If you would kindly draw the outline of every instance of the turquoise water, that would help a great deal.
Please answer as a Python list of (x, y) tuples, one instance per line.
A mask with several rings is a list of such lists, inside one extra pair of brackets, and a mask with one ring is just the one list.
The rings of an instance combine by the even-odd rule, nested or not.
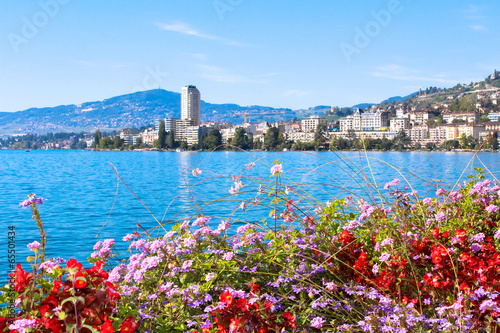
[[(47, 254), (54, 257), (73, 258), (84, 261), (89, 256), (96, 241), (114, 237), (121, 255), (127, 256), (126, 242), (121, 241), (123, 236), (137, 229), (138, 223), (154, 235), (163, 234), (163, 230), (150, 230), (161, 222), (166, 223), (195, 215), (200, 211), (206, 216), (214, 216), (212, 223), (217, 226), (221, 219), (232, 214), (233, 219), (254, 222), (268, 216), (269, 208), (254, 208), (244, 213), (237, 208), (242, 201), (257, 197), (258, 183), (270, 181), (270, 166), (277, 157), (282, 161), (285, 174), (284, 183), (303, 183), (301, 188), (323, 202), (352, 193), (367, 196), (360, 188), (364, 177), (376, 180), (379, 187), (395, 178), (404, 179), (388, 163), (400, 169), (414, 188), (423, 196), (434, 188), (425, 181), (438, 178), (447, 186), (452, 186), (465, 169), (465, 175), (473, 173), (472, 167), (488, 167), (498, 178), (500, 157), (499, 153), (483, 153), (471, 161), (473, 153), (428, 153), (368, 152), (369, 160), (362, 153), (348, 152), (342, 156), (333, 152), (311, 153), (269, 153), (219, 152), (210, 154), (206, 152), (99, 152), (77, 151), (0, 151), (0, 223), (2, 230), (0, 240), (0, 284), (7, 281), (8, 226), (16, 226), (16, 261), (27, 268), (26, 258), (29, 254), (26, 244), (38, 239), (37, 229), (29, 211), (21, 209), (18, 205), (30, 192), (48, 199), (40, 208), (48, 240)], [(244, 186), (237, 195), (231, 197), (228, 191), (233, 184), (231, 175), (240, 175)], [(121, 178), (140, 199), (142, 204), (118, 178), (110, 164), (115, 167)], [(242, 172), (246, 164), (256, 162), (254, 169)], [(205, 203), (225, 196), (224, 200), (206, 206)], [(190, 171), (197, 168), (203, 171), (195, 178)], [(145, 204), (155, 218), (144, 208)]]

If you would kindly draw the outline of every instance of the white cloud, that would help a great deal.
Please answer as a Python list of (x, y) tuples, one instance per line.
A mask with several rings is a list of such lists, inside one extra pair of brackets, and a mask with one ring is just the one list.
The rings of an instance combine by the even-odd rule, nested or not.
[(408, 81), (427, 81), (443, 83), (450, 83), (455, 84), (460, 81), (446, 78), (446, 75), (441, 74), (431, 75), (426, 75), (422, 74), (419, 70), (408, 68), (394, 64), (388, 65), (375, 67), (374, 71), (367, 73), (370, 75), (376, 77), (387, 78), (395, 80)]
[(201, 38), (219, 40), (217, 39), (221, 39), (218, 37), (202, 33), (192, 28), (187, 24), (183, 23), (179, 23), (169, 24), (159, 23), (158, 27), (163, 30), (173, 32), (177, 32), (182, 34), (196, 36)]
[(308, 91), (295, 89), (291, 89), (286, 91), (285, 91), (284, 95), (288, 97), (292, 96), (299, 97), (304, 97), (310, 94), (312, 92)]
[(191, 27), (189, 24), (181, 22), (178, 22), (170, 24), (161, 23), (155, 24), (162, 30), (172, 32), (180, 33), (186, 35), (193, 36), (205, 39), (214, 40), (228, 45), (246, 47), (250, 47), (251, 45), (244, 44), (239, 42), (227, 39), (212, 35), (203, 33)]
[(470, 28), (476, 31), (488, 32), (488, 28), (482, 25), (473, 25), (471, 26), (470, 27)]

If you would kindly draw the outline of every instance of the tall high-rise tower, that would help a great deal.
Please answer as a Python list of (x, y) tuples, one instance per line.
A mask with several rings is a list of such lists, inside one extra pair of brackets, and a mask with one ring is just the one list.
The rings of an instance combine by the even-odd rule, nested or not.
[(199, 126), (201, 119), (201, 102), (200, 93), (196, 86), (189, 85), (182, 88), (181, 105), (181, 120), (191, 120), (194, 122), (194, 126)]

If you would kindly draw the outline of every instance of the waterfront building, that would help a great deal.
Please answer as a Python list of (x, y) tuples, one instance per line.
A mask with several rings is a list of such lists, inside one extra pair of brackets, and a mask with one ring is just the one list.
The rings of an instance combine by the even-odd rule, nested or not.
[(452, 124), (446, 126), (447, 131), (446, 138), (448, 140), (458, 140), (464, 135), (467, 137), (471, 137), (478, 140), (480, 136), (480, 132), (485, 131), (485, 124)]
[(285, 140), (289, 141), (298, 142), (298, 141), (305, 142), (313, 142), (315, 137), (315, 133), (313, 132), (287, 132), (285, 133), (284, 134)]
[(141, 134), (142, 142), (147, 145), (152, 145), (154, 141), (158, 139), (158, 131), (155, 130), (155, 128), (151, 127), (149, 128), (148, 128), (143, 132)]
[(167, 117), (166, 119), (165, 117), (165, 131), (168, 132), (172, 131), (173, 130), (175, 131), (177, 121), (179, 121), (179, 119), (175, 118), (171, 118)]
[(199, 126), (201, 119), (201, 96), (199, 90), (195, 87), (197, 86), (189, 85), (182, 88), (181, 103), (181, 120), (188, 120), (193, 121), (193, 126)]
[(320, 124), (327, 124), (327, 121), (325, 117), (319, 116), (311, 116), (305, 118), (301, 120), (302, 127), (302, 131), (306, 132), (307, 131), (316, 131), (317, 126)]
[(133, 136), (132, 131), (128, 129), (125, 129), (120, 132), (120, 139), (122, 139), (125, 145), (132, 145), (133, 143)]
[(405, 130), (409, 128), (409, 119), (407, 118), (394, 118), (390, 120), (390, 131), (399, 133), (401, 130)]
[(175, 131), (174, 132), (176, 141), (186, 141), (187, 139), (187, 128), (191, 126), (196, 126), (194, 120), (188, 120), (183, 119), (176, 121)]
[(364, 113), (360, 113), (359, 109), (356, 109), (353, 115), (348, 116), (339, 120), (341, 132), (346, 132), (350, 130), (359, 131), (376, 131), (385, 130), (387, 126), (388, 118), (388, 113), (384, 111), (378, 110), (374, 112)]
[(446, 142), (446, 132), (447, 134), (446, 126), (436, 126), (434, 127), (429, 127), (428, 129), (429, 137), (429, 141), (430, 141), (437, 144), (442, 144), (445, 140)]
[(428, 137), (428, 127), (426, 126), (416, 126), (408, 130), (407, 128), (405, 131), (407, 136), (411, 139), (412, 143), (420, 143), (427, 139)]

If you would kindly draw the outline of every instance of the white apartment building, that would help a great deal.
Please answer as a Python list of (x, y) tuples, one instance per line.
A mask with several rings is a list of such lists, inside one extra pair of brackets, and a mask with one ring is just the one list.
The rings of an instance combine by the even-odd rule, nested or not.
[(319, 116), (312, 116), (301, 119), (302, 129), (304, 132), (311, 131), (316, 131), (317, 126), (320, 124), (327, 124), (327, 121), (325, 117)]
[(415, 110), (411, 111), (410, 111), (409, 115), (410, 123), (414, 126), (419, 125), (423, 125), (427, 124), (427, 120), (429, 119), (429, 111)]
[(431, 141), (440, 144), (446, 141), (446, 135), (447, 131), (446, 126), (437, 126), (433, 127), (428, 127), (429, 139)]
[(174, 132), (176, 141), (186, 141), (187, 139), (187, 128), (191, 126), (195, 126), (194, 121), (192, 120), (177, 120), (176, 123), (175, 131)]
[(179, 119), (175, 118), (165, 118), (165, 131), (167, 132), (171, 132), (169, 131), (173, 130), (175, 131), (177, 121), (179, 121)]
[(472, 138), (479, 139), (480, 135), (480, 132), (485, 131), (485, 124), (454, 124), (446, 126), (446, 140), (459, 140), (463, 135), (467, 136), (471, 136)]
[(305, 142), (313, 142), (315, 137), (315, 133), (313, 132), (285, 132), (284, 134), (285, 140), (289, 141), (298, 142), (298, 141)]
[(407, 118), (394, 118), (390, 120), (390, 131), (399, 133), (401, 130), (405, 130), (409, 128), (409, 119)]
[(458, 119), (463, 121), (467, 123), (475, 123), (479, 121), (481, 116), (480, 113), (476, 112), (458, 112), (446, 111), (442, 113), (443, 119), (444, 122), (448, 124), (452, 124), (454, 119)]
[(143, 132), (141, 133), (142, 141), (144, 144), (148, 145), (152, 145), (154, 141), (158, 139), (158, 131), (157, 131), (153, 128), (148, 128)]
[(367, 113), (360, 113), (358, 108), (356, 109), (353, 115), (340, 119), (340, 132), (346, 132), (350, 130), (359, 131), (378, 131), (382, 130), (387, 127), (388, 116), (387, 112), (379, 110), (375, 112)]
[(406, 129), (406, 135), (411, 139), (412, 143), (421, 142), (427, 139), (428, 137), (428, 127), (426, 126), (417, 126), (410, 129)]
[(181, 103), (181, 120), (192, 120), (194, 125), (199, 127), (201, 119), (201, 96), (199, 90), (195, 87), (197, 86), (189, 85), (182, 88)]

